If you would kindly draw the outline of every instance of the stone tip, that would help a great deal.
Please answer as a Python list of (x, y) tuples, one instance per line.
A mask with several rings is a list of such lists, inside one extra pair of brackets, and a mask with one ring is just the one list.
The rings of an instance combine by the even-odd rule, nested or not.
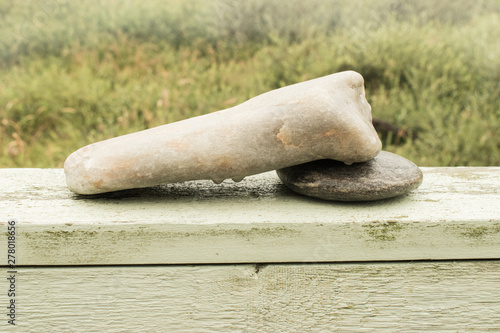
[(89, 182), (82, 181), (89, 178), (89, 173), (85, 166), (85, 160), (90, 156), (84, 156), (87, 147), (83, 147), (69, 155), (64, 164), (64, 170), (66, 179), (67, 187), (73, 192), (79, 194), (94, 194), (95, 192), (89, 186)]

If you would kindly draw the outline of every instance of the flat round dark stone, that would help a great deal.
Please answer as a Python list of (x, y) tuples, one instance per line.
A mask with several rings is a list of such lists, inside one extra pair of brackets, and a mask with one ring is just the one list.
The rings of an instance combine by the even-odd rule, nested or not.
[(420, 169), (412, 162), (398, 155), (383, 151), (370, 161), (349, 165), (333, 160), (320, 160), (277, 170), (277, 174), (283, 183), (292, 190), (303, 195), (329, 200), (344, 201), (364, 201), (385, 199), (405, 194), (417, 188), (422, 183), (423, 175)]

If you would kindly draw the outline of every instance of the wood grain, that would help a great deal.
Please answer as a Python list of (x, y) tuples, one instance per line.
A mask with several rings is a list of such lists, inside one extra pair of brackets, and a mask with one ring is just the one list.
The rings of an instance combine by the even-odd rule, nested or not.
[[(423, 168), (424, 181), (420, 188), (405, 196), (381, 201), (360, 203), (343, 203), (323, 201), (298, 195), (286, 189), (280, 182), (275, 173), (267, 173), (250, 177), (239, 183), (228, 181), (218, 185), (208, 181), (196, 181), (88, 197), (72, 194), (65, 186), (63, 170), (57, 169), (0, 169), (0, 222), (6, 228), (7, 219), (17, 218), (19, 265), (72, 265), (224, 263), (314, 262), (439, 259), (500, 258), (500, 167), (481, 168)], [(0, 263), (6, 263), (6, 251), (0, 251)], [(6, 237), (0, 237), (0, 248), (6, 248)]]
[[(251, 265), (144, 266), (21, 268), (18, 273), (18, 331), (27, 332), (371, 332), (375, 331), (394, 332), (483, 332), (500, 330), (500, 261), (463, 261), (459, 262), (435, 262), (401, 263), (269, 265), (256, 267)], [(0, 324), (0, 331), (10, 331), (5, 319)], [(1, 305), (6, 303), (3, 291), (0, 295)]]

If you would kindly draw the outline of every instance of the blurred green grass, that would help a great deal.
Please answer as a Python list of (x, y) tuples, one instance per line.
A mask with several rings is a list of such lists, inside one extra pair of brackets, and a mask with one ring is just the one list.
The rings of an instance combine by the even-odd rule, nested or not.
[(203, 1), (199, 0), (141, 1), (86, 0), (78, 2), (62, 0), (5, 0), (0, 5), (0, 167), (60, 167), (71, 152), (89, 143), (233, 106), (268, 90), (348, 69), (356, 70), (363, 75), (374, 117), (417, 135), (414, 139), (396, 140), (390, 136), (384, 136), (384, 149), (400, 154), (423, 166), (453, 166), (500, 165), (500, 41), (500, 0), (471, 1), (389, 0), (312, 0), (307, 2), (296, 0)]

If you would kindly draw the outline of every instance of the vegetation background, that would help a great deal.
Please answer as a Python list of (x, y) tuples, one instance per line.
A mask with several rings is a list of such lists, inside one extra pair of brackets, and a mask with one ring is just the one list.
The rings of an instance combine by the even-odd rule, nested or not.
[(356, 70), (363, 75), (373, 116), (410, 133), (406, 138), (389, 133), (381, 134), (385, 149), (407, 157), (422, 166), (451, 166), (500, 165), (500, 0), (308, 0), (248, 0), (244, 1), (162, 0), (3, 0), (0, 4), (0, 167), (61, 167), (69, 153), (89, 143), (230, 107), (268, 90), (348, 69)]

